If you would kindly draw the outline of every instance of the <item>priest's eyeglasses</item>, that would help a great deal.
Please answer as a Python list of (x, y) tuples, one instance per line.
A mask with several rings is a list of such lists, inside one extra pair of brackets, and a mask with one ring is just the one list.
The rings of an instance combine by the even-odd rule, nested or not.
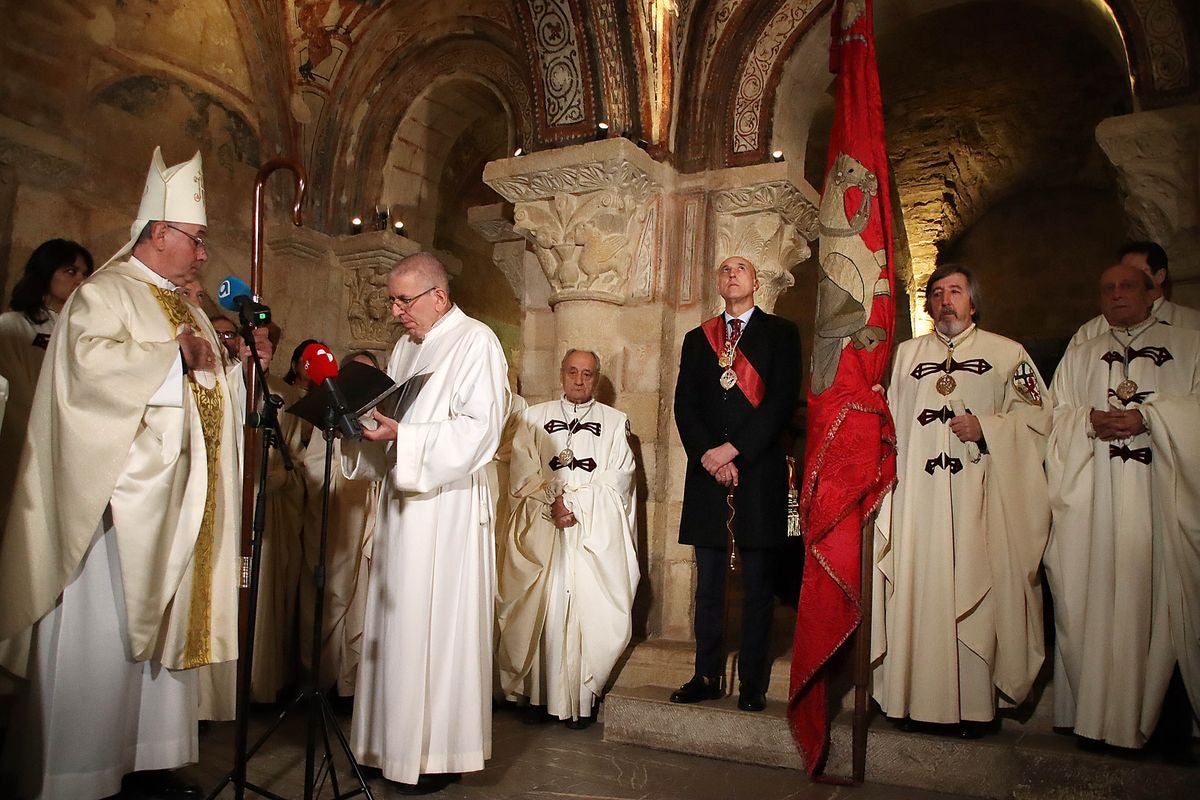
[(433, 286), (426, 290), (410, 297), (401, 296), (395, 297), (389, 296), (388, 300), (390, 304), (405, 310), (409, 309), (419, 298), (433, 291), (439, 287)]
[(192, 241), (194, 246), (197, 250), (204, 249), (207, 253), (208, 247), (205, 238), (191, 234), (169, 223), (165, 223), (167, 227), (180, 233)]

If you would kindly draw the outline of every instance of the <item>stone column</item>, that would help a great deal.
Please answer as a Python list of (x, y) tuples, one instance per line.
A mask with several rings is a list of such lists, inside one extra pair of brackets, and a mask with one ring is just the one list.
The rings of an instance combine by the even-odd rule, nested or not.
[(1126, 212), (1131, 220), (1130, 236), (1156, 241), (1167, 250), (1170, 261), (1170, 275), (1176, 291), (1175, 298), (1188, 305), (1200, 307), (1200, 137), (1200, 104), (1142, 112), (1104, 119), (1097, 127), (1095, 138), (1116, 170)]

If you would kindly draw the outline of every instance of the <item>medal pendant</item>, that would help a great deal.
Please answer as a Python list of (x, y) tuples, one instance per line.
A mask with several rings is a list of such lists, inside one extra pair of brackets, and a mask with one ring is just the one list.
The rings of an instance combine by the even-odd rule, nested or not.
[(718, 363), (721, 368), (727, 368), (731, 367), (733, 360), (732, 352), (724, 351), (719, 356)]
[(954, 391), (956, 387), (956, 381), (952, 375), (948, 374), (943, 374), (937, 381), (935, 387), (939, 394), (944, 396), (948, 395)]
[(737, 383), (737, 377), (732, 369), (726, 369), (720, 379), (720, 385), (726, 390), (732, 389)]
[(1118, 385), (1115, 391), (1116, 396), (1124, 403), (1128, 402), (1138, 392), (1138, 386), (1136, 382), (1130, 379), (1126, 378)]
[(557, 457), (559, 463), (564, 466), (570, 465), (574, 458), (574, 452), (568, 447), (561, 450)]

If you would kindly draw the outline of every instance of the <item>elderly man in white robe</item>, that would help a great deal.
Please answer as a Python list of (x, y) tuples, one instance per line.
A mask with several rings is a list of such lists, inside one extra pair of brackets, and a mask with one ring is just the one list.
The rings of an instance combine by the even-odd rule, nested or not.
[(628, 419), (624, 413), (593, 399), (601, 364), (592, 351), (568, 350), (561, 364), (562, 397), (525, 410), (514, 440), (511, 479), (514, 508), (507, 532), (500, 572), (498, 665), (501, 685), (509, 700), (525, 700), (576, 730), (590, 725), (612, 669), (631, 637), (631, 611), (640, 575), (636, 552), (635, 461), (628, 440)]
[(342, 442), (344, 476), (384, 481), (378, 508), (352, 732), (352, 749), (362, 764), (380, 768), (385, 778), (403, 784), (402, 792), (437, 792), (463, 772), (481, 770), (491, 751), (491, 705), (494, 586), (494, 500), (484, 472), (497, 447), (504, 421), (507, 362), (495, 333), (451, 303), (446, 270), (432, 254), (422, 252), (399, 261), (388, 278), (391, 309), (406, 331), (392, 351), (387, 374), (405, 387), (396, 419), (374, 412), (378, 427), (364, 433), (365, 443)]
[[(1150, 277), (1153, 286), (1149, 294), (1152, 301), (1151, 312), (1159, 323), (1190, 330), (1200, 330), (1200, 311), (1169, 301), (1165, 295), (1169, 285), (1168, 257), (1164, 249), (1153, 241), (1133, 241), (1123, 246), (1118, 253), (1118, 263), (1135, 267)], [(1103, 313), (1083, 324), (1069, 342), (1068, 349), (1078, 346), (1097, 336), (1106, 334), (1111, 327)]]
[[(168, 169), (156, 149), (130, 242), (71, 295), (63, 309), (42, 371), (0, 557), (0, 639), (8, 640), (6, 668), (30, 678), (24, 716), (13, 724), (7, 757), (15, 760), (19, 783), (11, 796), (88, 800), (113, 795), (125, 785), (152, 796), (175, 776), (156, 772), (197, 760), (197, 679), (200, 668), (228, 663), (237, 657), (242, 382), (239, 362), (226, 354), (205, 315), (193, 311), (176, 290), (195, 277), (207, 256), (207, 232), (200, 155)], [(18, 659), (19, 641), (32, 635), (32, 655)], [(263, 330), (256, 345), (269, 362), (272, 350)]]
[(946, 264), (934, 272), (926, 286), (926, 307), (935, 323), (934, 332), (898, 345), (888, 397), (897, 430), (897, 488), (886, 497), (876, 521), (872, 643), (875, 697), (886, 714), (908, 726), (927, 722), (951, 727), (933, 729), (971, 738), (982, 734), (995, 716), (997, 703), (1010, 706), (1023, 702), (1044, 660), (1041, 587), (1037, 575), (1049, 530), (1049, 505), (1042, 463), (1050, 419), (1045, 387), (1029, 355), (1018, 343), (977, 328), (977, 284), (967, 268)]
[(1156, 728), (1176, 668), (1186, 690), (1178, 705), (1192, 707), (1174, 745), (1186, 750), (1200, 699), (1200, 333), (1162, 324), (1152, 313), (1152, 280), (1137, 269), (1118, 264), (1103, 272), (1100, 283), (1101, 308), (1111, 330), (1066, 353), (1054, 378), (1054, 425), (1046, 460), (1055, 522), (1044, 562), (1055, 603), (1056, 644), (1055, 722), (1084, 738), (1123, 748), (1142, 748)]

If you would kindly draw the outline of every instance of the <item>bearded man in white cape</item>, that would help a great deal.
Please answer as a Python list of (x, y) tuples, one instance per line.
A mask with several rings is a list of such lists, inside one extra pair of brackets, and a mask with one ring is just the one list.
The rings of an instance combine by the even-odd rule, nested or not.
[(391, 354), (388, 375), (404, 386), (395, 418), (374, 412), (378, 427), (364, 432), (365, 443), (342, 441), (343, 471), (347, 478), (384, 481), (377, 513), (351, 740), (355, 755), (362, 764), (380, 768), (386, 779), (407, 785), (400, 790), (422, 793), (439, 790), (463, 772), (480, 770), (491, 753), (491, 711), (495, 504), (484, 472), (497, 447), (504, 421), (507, 364), (496, 334), (452, 304), (445, 268), (431, 253), (417, 253), (398, 262), (387, 279), (392, 311), (405, 330)]
[(628, 442), (628, 418), (624, 413), (593, 399), (600, 368), (598, 356), (590, 351), (568, 350), (561, 364), (562, 398), (526, 409), (514, 440), (510, 479), (514, 503), (500, 570), (498, 669), (502, 688), (510, 700), (524, 699), (576, 730), (590, 725), (611, 671), (631, 637), (631, 611), (640, 575), (636, 554), (635, 460)]
[(1045, 563), (1055, 608), (1055, 723), (1085, 738), (1124, 748), (1142, 748), (1155, 729), (1176, 668), (1186, 690), (1178, 705), (1192, 707), (1175, 744), (1186, 750), (1200, 699), (1200, 333), (1161, 323), (1152, 313), (1152, 280), (1132, 266), (1116, 265), (1103, 272), (1100, 283), (1101, 308), (1111, 330), (1066, 353), (1054, 378), (1054, 429), (1045, 460), (1053, 507), (1053, 527)]
[[(19, 775), (18, 797), (89, 799), (109, 796), (131, 783), (150, 792), (174, 775), (145, 773), (197, 761), (197, 680), (203, 666), (227, 664), (237, 658), (237, 592), (239, 572), (241, 426), (244, 391), (239, 362), (227, 355), (206, 316), (191, 308), (176, 290), (195, 278), (209, 253), (200, 156), (168, 169), (156, 148), (131, 241), (69, 297), (51, 342), (36, 394), (18, 481), (0, 553), (0, 639), (6, 640), (6, 668), (29, 679), (23, 716), (14, 721), (7, 757)], [(265, 330), (256, 332), (257, 347), (268, 361), (272, 352)]]
[(944, 265), (931, 275), (926, 286), (926, 309), (935, 322), (934, 332), (898, 345), (888, 397), (897, 430), (897, 488), (885, 498), (876, 522), (872, 644), (874, 696), (889, 718), (953, 726), (949, 731), (970, 739), (983, 733), (995, 716), (997, 704), (1017, 705), (1025, 699), (1044, 659), (1041, 588), (1037, 572), (1049, 531), (1049, 505), (1042, 463), (1050, 419), (1045, 387), (1029, 355), (1018, 343), (977, 328), (978, 295), (974, 276), (964, 266)]

